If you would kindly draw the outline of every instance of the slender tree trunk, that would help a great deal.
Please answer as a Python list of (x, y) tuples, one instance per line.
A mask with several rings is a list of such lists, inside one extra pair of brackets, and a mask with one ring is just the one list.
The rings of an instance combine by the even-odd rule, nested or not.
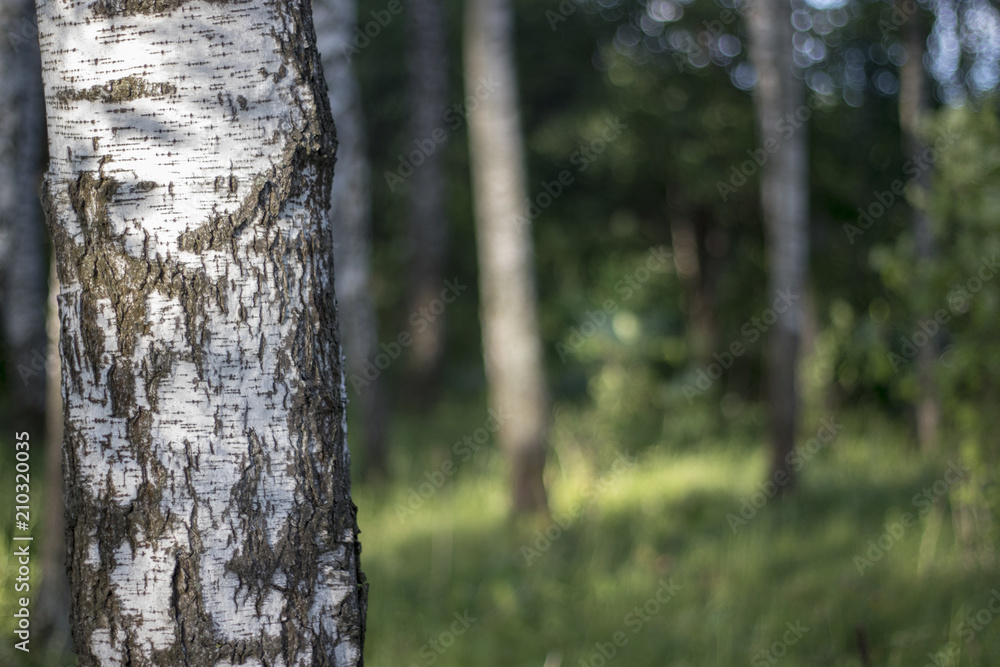
[(699, 209), (692, 215), (670, 215), (671, 242), (674, 252), (674, 264), (684, 288), (688, 312), (688, 341), (694, 357), (700, 365), (713, 362), (712, 354), (718, 351), (718, 330), (715, 315), (715, 261), (709, 250), (709, 235), (712, 229), (712, 217), (710, 211)]
[(47, 289), (47, 271), (44, 222), (38, 192), (44, 168), (45, 152), (45, 122), (41, 83), (41, 66), (37, 42), (30, 33), (34, 23), (34, 6), (31, 1), (18, 0), (0, 5), (0, 74), (4, 83), (0, 88), (0, 261), (1, 268), (3, 334), (7, 356), (7, 388), (11, 401), (11, 426), (18, 432), (25, 431), (42, 443), (45, 422), (45, 308)]
[(294, 0), (263, 4), (109, 0), (90, 3), (44, 0), (37, 5), (51, 155), (43, 197), (57, 258), (65, 432), (67, 525), (74, 646), (81, 665), (360, 665), (366, 604), (345, 437), (345, 392), (333, 288), (332, 243), (327, 213), (335, 139), (308, 3)]
[(806, 126), (798, 127), (789, 138), (781, 135), (782, 120), (803, 104), (804, 83), (796, 73), (793, 58), (790, 0), (751, 0), (747, 9), (747, 22), (750, 38), (750, 56), (759, 76), (753, 97), (760, 141), (766, 147), (773, 142), (779, 147), (761, 168), (761, 199), (769, 261), (771, 299), (780, 294), (790, 294), (795, 300), (778, 318), (768, 335), (766, 361), (767, 391), (774, 471), (788, 476), (789, 482), (779, 487), (784, 490), (792, 488), (792, 470), (787, 458), (794, 447), (800, 402), (796, 369), (800, 344), (802, 315), (800, 311), (808, 260), (808, 195)]
[(315, 21), (333, 117), (338, 129), (337, 176), (333, 181), (331, 214), (335, 244), (336, 283), (347, 369), (351, 378), (350, 389), (360, 404), (365, 438), (362, 475), (372, 479), (384, 479), (387, 474), (386, 425), (387, 418), (383, 384), (379, 376), (372, 380), (365, 379), (365, 364), (377, 354), (378, 326), (371, 286), (371, 247), (372, 243), (370, 171), (360, 93), (352, 62), (353, 43), (357, 21), (357, 0), (320, 0), (314, 4)]
[[(448, 71), (444, 6), (441, 0), (409, 0), (410, 37), (408, 46), (409, 90), (411, 115), (410, 133), (415, 141), (431, 139), (434, 151), (424, 151), (425, 158), (409, 179), (409, 237), (410, 243), (408, 313), (419, 312), (438, 298), (442, 290), (447, 241), (447, 222), (445, 204), (444, 147), (432, 138), (435, 132), (442, 132), (441, 119), (447, 103)], [(445, 345), (445, 313), (433, 318), (424, 318), (421, 326), (414, 328), (410, 370), (411, 396), (422, 397), (421, 403), (427, 403), (435, 397)]]
[(470, 148), (479, 268), (480, 314), (490, 405), (508, 415), (499, 432), (500, 443), (507, 454), (511, 469), (514, 507), (516, 512), (546, 511), (547, 503), (543, 479), (548, 421), (547, 395), (542, 366), (542, 352), (537, 322), (531, 227), (517, 223), (527, 194), (513, 51), (513, 19), (509, 0), (469, 0), (466, 6), (464, 62), (466, 93), (471, 94), (482, 85), (494, 89), (469, 116)]
[[(907, 58), (900, 71), (899, 110), (903, 149), (907, 159), (913, 159), (925, 150), (926, 146), (920, 134), (920, 124), (930, 108), (923, 59), (926, 51), (927, 29), (920, 11), (907, 11), (901, 0), (897, 0), (900, 9), (907, 18), (902, 30), (902, 36), (906, 50)], [(934, 367), (938, 354), (937, 340), (932, 338), (918, 351), (916, 363), (919, 387), (919, 395), (916, 410), (917, 437), (921, 450), (930, 451), (936, 448), (941, 409), (934, 378)], [(926, 208), (920, 204), (911, 206), (911, 217), (915, 242), (917, 265), (925, 265), (935, 254), (933, 236)], [(931, 171), (923, 170), (916, 178), (915, 186), (925, 194), (930, 191)], [(925, 293), (926, 282), (922, 277), (915, 291), (919, 294)], [(927, 275), (918, 268), (917, 276)]]

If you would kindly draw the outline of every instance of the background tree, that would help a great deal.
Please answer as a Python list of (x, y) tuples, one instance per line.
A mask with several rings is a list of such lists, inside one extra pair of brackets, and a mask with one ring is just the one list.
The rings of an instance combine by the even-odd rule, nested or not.
[[(407, 3), (409, 27), (407, 59), (410, 118), (409, 131), (422, 156), (408, 180), (409, 211), (407, 220), (409, 236), (408, 313), (418, 313), (438, 298), (443, 288), (444, 268), (448, 243), (448, 220), (446, 212), (445, 150), (437, 138), (449, 129), (441, 120), (447, 109), (448, 80), (447, 37), (444, 6), (441, 0), (411, 0)], [(425, 318), (422, 325), (414, 328), (411, 352), (411, 394), (426, 404), (436, 393), (445, 347), (445, 314), (431, 318)]]
[[(924, 60), (927, 36), (923, 13), (913, 4), (907, 5), (901, 0), (897, 0), (895, 12), (906, 19), (901, 27), (901, 36), (907, 58), (900, 69), (899, 96), (899, 120), (905, 159), (918, 163), (927, 147), (922, 137), (922, 125), (928, 116), (930, 100), (927, 88)], [(916, 360), (919, 390), (916, 408), (916, 428), (918, 443), (923, 450), (933, 450), (936, 446), (941, 407), (935, 383), (935, 363), (939, 353), (936, 339), (932, 339), (918, 351)], [(915, 261), (925, 267), (917, 274), (923, 277), (913, 291), (919, 301), (926, 295), (929, 283), (927, 279), (929, 264), (935, 254), (932, 228), (928, 218), (926, 200), (930, 192), (931, 169), (920, 170), (914, 182), (913, 203), (910, 207), (913, 231)], [(927, 313), (923, 312), (920, 317), (926, 317)]]
[(766, 364), (767, 403), (773, 451), (772, 470), (791, 478), (793, 471), (788, 458), (795, 445), (800, 400), (797, 379), (797, 366), (802, 324), (801, 300), (804, 295), (808, 260), (808, 170), (806, 125), (791, 122), (804, 104), (803, 81), (797, 74), (793, 57), (792, 28), (792, 6), (789, 0), (753, 0), (746, 9), (751, 59), (756, 69), (757, 81), (754, 90), (754, 105), (760, 146), (771, 154), (760, 170), (761, 207), (766, 232), (769, 278), (769, 296), (785, 295), (788, 307), (777, 315), (777, 321), (768, 333)]
[(6, 39), (0, 50), (0, 66), (5, 84), (0, 91), (0, 181), (0, 302), (6, 347), (7, 387), (11, 400), (9, 410), (13, 428), (29, 432), (41, 442), (45, 423), (45, 309), (47, 289), (47, 269), (44, 226), (41, 207), (35, 194), (41, 182), (46, 150), (39, 53), (32, 34), (34, 10), (32, 2), (18, 1), (0, 6), (0, 22)]
[(371, 209), (370, 166), (367, 153), (366, 131), (353, 61), (357, 49), (354, 44), (357, 21), (356, 0), (320, 0), (314, 4), (314, 15), (333, 117), (338, 129), (336, 173), (331, 192), (331, 219), (333, 224), (336, 285), (349, 378), (348, 391), (359, 402), (364, 434), (362, 473), (375, 479), (384, 478), (388, 472), (386, 444), (387, 410), (383, 380), (380, 375), (371, 379), (365, 369), (378, 351), (378, 324), (371, 281)]
[(53, 325), (58, 332), (54, 275), (50, 276), (45, 227), (38, 191), (46, 160), (46, 135), (40, 59), (36, 33), (34, 1), (6, 2), (0, 9), (0, 34), (6, 38), (0, 45), (0, 67), (5, 85), (0, 88), (0, 185), (0, 307), (3, 323), (9, 425), (19, 432), (28, 432), (43, 458), (44, 475), (40, 476), (49, 485), (41, 518), (43, 533), (40, 544), (43, 577), (34, 614), (40, 636), (45, 638), (47, 659), (58, 661), (69, 640), (68, 589), (65, 568), (65, 549), (62, 496), (59, 491), (62, 481), (62, 414), (59, 393), (57, 339), (54, 345), (49, 336)]
[(524, 207), (528, 195), (518, 105), (517, 80), (514, 63), (512, 11), (507, 0), (470, 0), (466, 6), (464, 49), (465, 88), (468, 97), (482, 90), (480, 105), (469, 113), (469, 137), (478, 260), (482, 337), (490, 406), (508, 415), (498, 432), (501, 445), (507, 456), (511, 472), (514, 510), (519, 512), (546, 511), (547, 502), (543, 476), (546, 454), (548, 403), (542, 364), (542, 351), (537, 322), (533, 247), (530, 224), (525, 224)]
[(297, 1), (263, 6), (175, 3), (164, 6), (113, 2), (71, 6), (54, 1), (39, 3), (39, 30), (51, 155), (43, 198), (58, 261), (66, 460), (67, 533), (71, 555), (72, 631), (81, 666), (136, 661), (154, 665), (263, 663), (361, 665), (366, 601), (350, 486), (342, 369), (333, 286), (332, 245), (327, 210), (335, 140), (309, 6)]

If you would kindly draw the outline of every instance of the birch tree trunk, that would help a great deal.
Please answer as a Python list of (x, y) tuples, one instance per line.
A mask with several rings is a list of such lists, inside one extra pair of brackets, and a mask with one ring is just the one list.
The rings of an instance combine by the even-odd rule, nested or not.
[(366, 602), (345, 439), (345, 388), (337, 326), (328, 206), (335, 139), (308, 3), (298, 0), (269, 3), (117, 0), (39, 0), (39, 25), (51, 158), (43, 194), (59, 273), (68, 549), (71, 557), (72, 633), (80, 665), (361, 665)]
[(789, 482), (778, 486), (783, 490), (791, 489), (793, 470), (787, 458), (794, 448), (800, 399), (796, 373), (802, 327), (801, 298), (804, 293), (808, 256), (808, 174), (806, 125), (795, 126), (790, 136), (783, 130), (804, 101), (804, 84), (794, 65), (790, 0), (751, 0), (747, 7), (747, 23), (750, 40), (750, 57), (757, 71), (758, 80), (753, 94), (760, 144), (779, 146), (760, 170), (761, 200), (769, 262), (769, 293), (772, 299), (779, 294), (791, 294), (790, 304), (778, 318), (768, 335), (766, 360), (767, 390), (774, 473), (787, 475)]
[(479, 268), (480, 312), (489, 401), (493, 409), (513, 416), (503, 422), (498, 435), (511, 467), (514, 510), (518, 512), (547, 511), (547, 499), (543, 480), (548, 420), (547, 393), (543, 376), (541, 343), (537, 323), (531, 227), (518, 223), (527, 194), (513, 51), (513, 18), (509, 0), (468, 0), (466, 7), (464, 55), (465, 84), (467, 95), (484, 85), (494, 88), (469, 115), (469, 135)]
[[(337, 177), (333, 182), (331, 195), (337, 294), (342, 320), (343, 341), (348, 373), (352, 378), (366, 378), (365, 364), (377, 354), (378, 326), (371, 288), (371, 208), (370, 167), (367, 154), (366, 133), (359, 90), (351, 58), (357, 20), (357, 0), (320, 0), (313, 5), (319, 47), (330, 92), (329, 97), (334, 120), (338, 128)], [(387, 474), (385, 389), (380, 377), (352, 387), (360, 404), (365, 438), (364, 475), (383, 479)]]
[[(435, 132), (444, 132), (440, 122), (447, 103), (448, 71), (444, 6), (441, 0), (410, 0), (408, 4), (410, 27), (408, 50), (410, 108), (411, 112), (410, 133), (414, 141), (431, 141), (432, 150), (420, 150), (424, 156), (423, 163), (416, 167), (409, 180), (409, 235), (410, 241), (408, 313), (417, 313), (438, 298), (442, 290), (448, 233), (445, 206), (444, 144), (437, 143)], [(424, 326), (413, 329), (413, 344), (411, 350), (411, 382), (413, 386), (408, 395), (420, 397), (425, 403), (433, 399), (436, 392), (445, 346), (445, 314), (423, 320)]]
[[(898, 9), (907, 17), (901, 31), (906, 53), (906, 62), (902, 65), (900, 73), (899, 110), (903, 150), (908, 160), (916, 159), (927, 147), (920, 134), (920, 124), (930, 108), (923, 60), (926, 50), (927, 31), (921, 12), (908, 10), (901, 0), (897, 0)], [(934, 378), (934, 371), (938, 350), (937, 340), (932, 338), (919, 349), (916, 361), (918, 377), (919, 395), (916, 410), (917, 437), (920, 448), (927, 452), (936, 448), (941, 409)], [(925, 264), (934, 256), (934, 241), (929, 218), (924, 205), (911, 203), (910, 210), (918, 265)], [(918, 174), (913, 184), (925, 197), (931, 186), (931, 170), (925, 169)], [(914, 290), (919, 294), (926, 294), (926, 281), (922, 278)], [(917, 276), (927, 276), (918, 267)]]

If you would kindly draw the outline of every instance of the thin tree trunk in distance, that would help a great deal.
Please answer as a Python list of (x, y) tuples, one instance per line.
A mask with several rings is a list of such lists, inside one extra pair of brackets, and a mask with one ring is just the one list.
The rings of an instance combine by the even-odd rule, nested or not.
[(778, 487), (784, 491), (793, 487), (792, 470), (788, 458), (795, 445), (800, 400), (796, 369), (800, 344), (802, 315), (800, 311), (808, 260), (808, 194), (806, 126), (799, 127), (790, 137), (782, 137), (781, 122), (789, 113), (793, 115), (803, 102), (804, 85), (794, 66), (791, 18), (792, 7), (789, 0), (751, 0), (747, 8), (747, 22), (750, 39), (750, 56), (759, 77), (753, 94), (759, 139), (763, 146), (776, 145), (781, 146), (761, 168), (761, 200), (769, 265), (769, 293), (772, 299), (778, 294), (788, 294), (793, 300), (784, 313), (780, 313), (768, 336), (766, 359), (767, 394), (774, 474), (787, 475), (788, 481)]
[[(441, 118), (447, 104), (448, 70), (444, 5), (441, 0), (409, 0), (410, 34), (408, 48), (410, 111), (410, 134), (414, 141), (431, 139), (434, 150), (423, 152), (424, 160), (409, 178), (409, 237), (410, 241), (408, 313), (419, 312), (440, 296), (443, 283), (448, 231), (445, 204), (444, 146), (433, 139), (435, 131), (442, 133)], [(419, 326), (413, 329), (413, 342), (410, 355), (410, 395), (420, 397), (423, 404), (433, 401), (437, 390), (445, 346), (445, 313), (433, 318), (424, 318)]]
[(712, 354), (717, 352), (718, 330), (715, 315), (715, 261), (709, 249), (709, 236), (712, 231), (712, 217), (710, 212), (699, 209), (692, 214), (671, 214), (670, 221), (671, 242), (674, 252), (674, 264), (685, 290), (688, 314), (688, 342), (694, 358), (702, 365), (713, 361)]
[[(926, 146), (920, 135), (920, 123), (929, 111), (929, 100), (923, 60), (926, 49), (927, 30), (921, 11), (908, 11), (900, 0), (896, 0), (901, 12), (907, 17), (902, 29), (902, 36), (906, 50), (906, 62), (902, 65), (900, 73), (899, 110), (903, 149), (907, 159), (913, 159), (925, 150)], [(916, 410), (917, 440), (922, 450), (930, 451), (936, 448), (941, 409), (934, 378), (934, 366), (936, 362), (938, 346), (936, 339), (932, 338), (918, 352), (916, 364), (918, 377), (919, 395)], [(911, 205), (911, 217), (915, 242), (916, 260), (918, 267), (934, 257), (934, 241), (929, 219), (924, 204)], [(925, 194), (930, 191), (931, 170), (921, 170), (914, 185)], [(920, 294), (924, 293), (925, 280), (921, 279), (914, 289)], [(918, 276), (927, 275), (918, 269)]]
[[(332, 187), (331, 221), (333, 225), (336, 284), (348, 375), (354, 379), (365, 379), (365, 365), (377, 353), (378, 325), (371, 287), (371, 262), (372, 240), (370, 169), (367, 152), (366, 133), (359, 89), (352, 60), (357, 14), (357, 0), (318, 0), (314, 5), (317, 36), (327, 82), (332, 113), (338, 132), (336, 175)], [(362, 475), (370, 479), (384, 479), (388, 472), (386, 441), (387, 414), (383, 382), (378, 378), (348, 383), (360, 405), (365, 439)]]
[(479, 85), (495, 88), (469, 116), (469, 135), (479, 268), (480, 316), (490, 405), (507, 415), (499, 432), (500, 443), (508, 458), (512, 477), (513, 506), (516, 512), (547, 511), (547, 501), (543, 478), (548, 420), (548, 402), (542, 366), (543, 358), (537, 320), (531, 227), (517, 223), (527, 192), (513, 50), (513, 17), (509, 0), (469, 0), (466, 6), (464, 45), (465, 93), (472, 94)]
[(57, 258), (65, 432), (67, 525), (74, 648), (81, 665), (215, 665), (360, 666), (366, 598), (359, 554), (345, 434), (345, 395), (333, 284), (332, 247), (328, 209), (335, 140), (309, 6), (302, 0), (255, 3), (102, 1), (87, 3), (39, 1), (39, 31), (51, 152), (43, 199)]
[(41, 85), (41, 66), (37, 42), (31, 36), (35, 13), (32, 1), (16, 0), (0, 6), (0, 26), (3, 40), (0, 44), (0, 73), (3, 82), (0, 88), (0, 251), (3, 333), (7, 355), (7, 388), (11, 403), (10, 425), (17, 432), (27, 431), (35, 442), (43, 443), (45, 422), (45, 309), (47, 290), (47, 271), (44, 222), (38, 195), (45, 159), (45, 121)]

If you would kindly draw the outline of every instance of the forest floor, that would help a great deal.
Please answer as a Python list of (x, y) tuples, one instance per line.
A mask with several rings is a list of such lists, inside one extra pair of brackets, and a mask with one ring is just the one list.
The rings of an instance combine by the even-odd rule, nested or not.
[[(690, 408), (671, 414), (603, 414), (590, 407), (564, 403), (555, 410), (549, 471), (552, 519), (510, 520), (502, 460), (487, 434), (492, 423), (483, 404), (449, 404), (427, 417), (401, 416), (393, 423), (391, 449), (395, 481), (377, 486), (355, 482), (364, 565), (370, 588), (366, 654), (367, 667), (599, 667), (615, 664), (631, 667), (766, 665), (879, 666), (994, 666), (1000, 647), (1000, 581), (992, 552), (960, 547), (953, 526), (953, 508), (968, 479), (959, 457), (920, 458), (901, 430), (878, 416), (855, 414), (807, 419), (801, 446), (800, 477), (793, 493), (782, 496), (769, 484), (759, 407), (729, 408), (727, 418)], [(16, 569), (9, 511), (0, 520), (0, 665), (73, 664), (13, 651)], [(10, 448), (5, 447), (0, 476), (13, 476)]]

